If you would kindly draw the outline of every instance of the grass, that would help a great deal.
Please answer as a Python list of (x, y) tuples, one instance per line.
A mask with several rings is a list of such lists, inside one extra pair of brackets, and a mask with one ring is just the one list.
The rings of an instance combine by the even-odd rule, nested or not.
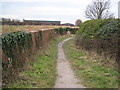
[(13, 83), (9, 85), (8, 84), (8, 88), (53, 88), (55, 83), (56, 77), (56, 66), (57, 50), (57, 46), (56, 46), (58, 43), (59, 42), (69, 37), (70, 36), (63, 36), (59, 38), (50, 42), (50, 46), (42, 53), (40, 55), (35, 61), (30, 63), (27, 68), (30, 68), (20, 73), (19, 76), (18, 80), (17, 80)]
[(76, 74), (78, 77), (78, 78), (82, 79), (82, 84), (89, 88), (118, 88), (118, 78), (119, 74), (116, 69), (112, 68), (114, 67), (104, 66), (102, 64), (102, 62), (98, 61), (101, 59), (99, 58), (94, 59), (96, 60), (91, 59), (91, 57), (94, 58), (87, 53), (86, 52), (86, 51), (79, 49), (78, 50), (74, 44), (74, 39), (72, 40), (70, 40), (64, 44), (64, 47), (65, 53), (68, 59), (73, 67), (74, 71), (75, 69)]
[[(47, 30), (53, 28), (57, 28), (61, 27), (65, 28), (63, 27), (68, 27), (70, 26), (66, 26), (52, 25), (2, 25), (2, 33), (12, 32), (19, 31), (33, 31), (37, 30), (35, 31), (42, 30), (42, 31)], [(75, 27), (74, 25), (73, 29)]]

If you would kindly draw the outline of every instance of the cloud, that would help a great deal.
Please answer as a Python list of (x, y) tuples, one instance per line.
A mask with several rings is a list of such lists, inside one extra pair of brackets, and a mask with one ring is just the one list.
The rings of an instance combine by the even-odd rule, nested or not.
[[(62, 3), (60, 2), (64, 3), (62, 2), (72, 3), (76, 3), (83, 2), (89, 2), (93, 0), (77, 0), (71, 1), (73, 0), (69, 1), (71, 0), (1, 0), (1, 2), (48, 2), (46, 3), (51, 2), (55, 2)], [(86, 3), (84, 3), (84, 4), (85, 4)]]
[(20, 15), (16, 15), (8, 14), (6, 15), (0, 15), (0, 17), (8, 18), (17, 19), (22, 17)]
[[(22, 19), (22, 18), (31, 19), (42, 19), (43, 21), (43, 19), (47, 20), (45, 19), (54, 20), (61, 20), (63, 22), (69, 22), (74, 23), (76, 19), (82, 19), (83, 21), (88, 20), (85, 17), (84, 11), (85, 11), (87, 5), (91, 3), (93, 1), (91, 0), (0, 0), (4, 3), (3, 6), (3, 16), (6, 17)], [(117, 18), (117, 12), (118, 14), (117, 8), (118, 8), (116, 4), (118, 3), (118, 0), (111, 0), (111, 9), (110, 9), (115, 15)]]
[[(16, 17), (21, 18), (33, 18), (31, 17), (36, 18), (45, 18), (43, 19), (47, 18), (56, 19), (60, 19), (69, 21), (70, 19), (71, 18), (75, 17), (73, 18), (75, 18), (82, 15), (83, 11), (82, 8), (72, 7), (65, 7), (67, 8), (63, 7), (57, 7), (53, 5), (54, 6), (49, 5), (47, 6), (33, 6), (35, 7), (27, 6), (28, 7), (17, 6), (17, 8), (14, 8), (14, 10), (10, 12), (9, 13), (9, 9), (7, 13), (6, 9), (4, 14), (2, 15), (4, 16), (5, 14), (5, 17), (9, 17), (14, 18), (12, 17), (18, 18)], [(8, 14), (11, 13), (13, 14)], [(68, 19), (69, 16), (69, 20)]]

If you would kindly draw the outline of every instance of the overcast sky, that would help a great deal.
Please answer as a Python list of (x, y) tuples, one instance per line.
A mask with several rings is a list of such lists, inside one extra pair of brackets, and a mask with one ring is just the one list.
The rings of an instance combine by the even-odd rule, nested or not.
[[(46, 20), (58, 20), (62, 22), (60, 23), (72, 23), (74, 24), (77, 18), (78, 19), (82, 19), (80, 20), (85, 21), (88, 19), (84, 17), (86, 16), (85, 15), (84, 12), (88, 4), (89, 4), (93, 1), (91, 0), (1, 0), (0, 2), (1, 2), (0, 4), (2, 4), (2, 12), (1, 10), (2, 14), (2, 17), (17, 19), (23, 20), (21, 19), (25, 18), (23, 19), (29, 19)], [(120, 0), (110, 0), (111, 2), (111, 7), (110, 11), (111, 11), (117, 19), (118, 16), (118, 1)]]

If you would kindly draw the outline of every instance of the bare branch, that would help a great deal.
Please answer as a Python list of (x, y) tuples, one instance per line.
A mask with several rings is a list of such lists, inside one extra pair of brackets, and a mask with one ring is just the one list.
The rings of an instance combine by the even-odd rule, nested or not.
[(96, 0), (94, 1), (93, 1), (91, 5), (88, 5), (85, 11), (85, 14), (87, 18), (94, 19), (104, 19), (109, 18), (114, 15), (110, 13), (109, 14), (110, 2), (109, 0), (108, 1), (102, 0)]

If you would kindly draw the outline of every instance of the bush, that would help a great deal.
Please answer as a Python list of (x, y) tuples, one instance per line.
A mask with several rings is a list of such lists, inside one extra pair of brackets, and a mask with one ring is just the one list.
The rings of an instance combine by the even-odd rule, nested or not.
[(83, 38), (95, 38), (99, 36), (104, 38), (111, 37), (112, 34), (113, 36), (113, 33), (117, 32), (118, 28), (118, 20), (116, 19), (117, 20), (113, 19), (107, 19), (105, 20), (101, 19), (98, 19), (94, 20), (90, 20), (85, 22), (80, 25), (80, 28), (77, 32), (78, 37), (79, 35)]
[(77, 34), (84, 38), (95, 38), (98, 30), (104, 23), (105, 21), (102, 19), (98, 20), (90, 20), (85, 22), (80, 25), (80, 28), (77, 32)]
[(10, 83), (8, 82), (13, 81), (13, 77), (15, 79), (18, 72), (23, 70), (23, 67), (26, 62), (26, 60), (31, 53), (30, 53), (32, 49), (31, 50), (32, 44), (32, 39), (31, 34), (23, 31), (20, 31), (16, 32), (6, 33), (1, 35), (2, 43), (2, 55), (5, 55), (2, 58), (2, 63), (3, 71), (2, 69), (3, 75), (2, 80), (3, 78), (3, 83)]
[(107, 39), (112, 37), (112, 35), (117, 35), (118, 29), (118, 20), (110, 19), (108, 19), (102, 27), (100, 27), (97, 34), (102, 38)]
[(78, 29), (68, 27), (64, 28), (60, 28), (62, 27), (56, 29), (57, 34), (58, 34), (62, 35), (67, 34), (67, 33), (69, 30), (71, 34), (75, 34), (77, 30)]
[(85, 22), (80, 25), (80, 29), (77, 31), (76, 40), (76, 45), (80, 46), (81, 47), (86, 50), (91, 51), (91, 50), (97, 52), (98, 54), (102, 54), (106, 57), (113, 58), (118, 62), (117, 58), (118, 50), (117, 51), (118, 47), (118, 39), (120, 38), (118, 32), (118, 19), (107, 19), (105, 20), (101, 19), (99, 20), (90, 20)]
[(2, 34), (1, 39), (2, 37), (2, 50), (7, 53), (7, 57), (13, 59), (14, 59), (14, 53), (13, 52), (16, 47), (17, 49), (17, 45), (20, 49), (20, 51), (21, 53), (22, 49), (29, 48), (30, 47), (32, 43), (31, 42), (31, 34), (29, 33), (27, 33), (23, 31), (17, 31), (19, 32), (14, 32), (10, 33)]

